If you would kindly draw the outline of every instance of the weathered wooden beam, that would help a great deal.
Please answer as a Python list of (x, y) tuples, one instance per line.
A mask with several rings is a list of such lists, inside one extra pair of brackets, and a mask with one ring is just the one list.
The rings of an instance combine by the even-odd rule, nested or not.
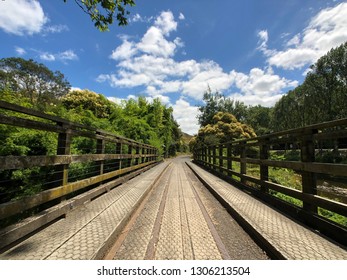
[(96, 129), (81, 124), (75, 123), (59, 117), (50, 115), (39, 111), (24, 107), (11, 103), (3, 101), (0, 100), (0, 108), (16, 112), (21, 113), (32, 116), (38, 117), (43, 119), (52, 121), (58, 123), (64, 124), (69, 126), (70, 127), (81, 128), (94, 131)]
[(106, 160), (115, 160), (133, 158), (144, 158), (149, 155), (137, 154), (130, 155), (128, 154), (85, 154), (83, 155), (67, 155), (45, 156), (0, 156), (0, 170), (22, 169), (35, 167), (50, 166), (75, 163), (82, 162), (99, 161)]

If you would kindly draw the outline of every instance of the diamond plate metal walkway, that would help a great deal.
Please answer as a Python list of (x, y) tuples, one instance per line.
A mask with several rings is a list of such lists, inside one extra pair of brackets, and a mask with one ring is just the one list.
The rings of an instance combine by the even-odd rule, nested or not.
[(43, 229), (15, 246), (0, 254), (0, 259), (140, 259), (266, 259), (269, 258), (238, 225), (204, 187), (191, 170), (221, 197), (224, 202), (242, 217), (246, 226), (275, 252), (278, 258), (293, 259), (347, 259), (347, 251), (314, 232), (294, 222), (283, 215), (190, 162), (189, 157), (181, 157), (162, 163), (96, 199), (70, 212), (66, 217)]
[(324, 260), (328, 259), (333, 260), (338, 259), (347, 260), (347, 253), (346, 248), (343, 248), (308, 228), (296, 222), (261, 202), (244, 192), (232, 186), (228, 183), (211, 174), (194, 164), (188, 163), (200, 179), (204, 181), (207, 186), (213, 190), (217, 196), (235, 212), (240, 218), (242, 223), (254, 233), (263, 243), (267, 243), (266, 246), (279, 258), (295, 260)]

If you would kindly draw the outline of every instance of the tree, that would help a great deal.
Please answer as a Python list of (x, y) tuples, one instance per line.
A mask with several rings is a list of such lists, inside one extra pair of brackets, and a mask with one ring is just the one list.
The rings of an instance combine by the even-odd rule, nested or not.
[[(135, 0), (75, 0), (76, 4), (87, 14), (89, 15), (91, 19), (94, 23), (95, 27), (102, 31), (107, 31), (109, 26), (113, 23), (114, 18), (115, 14), (119, 26), (123, 26), (128, 24), (127, 16), (131, 13), (127, 10), (127, 6), (135, 6)], [(64, 0), (65, 3), (68, 0)]]
[(217, 91), (213, 93), (209, 86), (207, 90), (204, 94), (203, 98), (205, 105), (199, 107), (199, 111), (201, 112), (198, 116), (198, 120), (201, 126), (206, 126), (213, 123), (213, 117), (219, 112), (229, 113), (233, 115), (237, 120), (241, 122), (249, 125), (254, 128), (257, 134), (259, 135), (270, 132), (271, 108), (263, 107), (259, 105), (253, 107), (251, 106), (246, 106), (243, 102), (226, 97), (218, 92)]
[(318, 59), (316, 63), (310, 67), (311, 71), (307, 75), (302, 85), (290, 91), (277, 102), (273, 110), (272, 126), (274, 130), (280, 130), (294, 128), (316, 123), (334, 120), (347, 117), (347, 42), (337, 47), (332, 49), (325, 55)]
[(44, 65), (36, 62), (31, 59), (27, 60), (16, 57), (12, 57), (10, 58), (4, 58), (0, 60), (0, 91), (4, 91), (6, 88), (12, 90), (12, 92), (28, 100), (35, 108), (44, 109), (47, 105), (58, 103), (60, 98), (69, 92), (70, 88), (70, 85), (61, 72), (57, 71), (53, 72)]
[(249, 138), (256, 137), (254, 130), (249, 126), (245, 124), (238, 121), (235, 116), (229, 113), (219, 112), (214, 115), (212, 123), (207, 125), (200, 128), (197, 138), (197, 142), (202, 142), (207, 145), (215, 145), (228, 142), (239, 139)]
[(86, 89), (84, 90), (76, 90), (70, 91), (67, 95), (62, 98), (62, 102), (67, 109), (73, 109), (79, 107), (83, 108), (85, 110), (90, 110), (98, 118), (108, 118), (112, 114), (113, 110), (116, 105), (107, 100), (103, 95), (94, 92)]
[(222, 107), (223, 107), (223, 101), (225, 97), (217, 91), (213, 93), (210, 87), (208, 87), (203, 96), (203, 100), (205, 103), (205, 105), (198, 108), (201, 113), (201, 114), (198, 115), (198, 121), (201, 126), (205, 126), (210, 123), (212, 122), (213, 117), (216, 113), (220, 111), (224, 111)]
[(257, 135), (262, 135), (270, 132), (269, 125), (271, 121), (271, 116), (272, 108), (264, 107), (260, 105), (255, 105), (257, 106), (249, 106), (247, 109), (247, 115), (245, 119), (245, 122), (252, 127)]

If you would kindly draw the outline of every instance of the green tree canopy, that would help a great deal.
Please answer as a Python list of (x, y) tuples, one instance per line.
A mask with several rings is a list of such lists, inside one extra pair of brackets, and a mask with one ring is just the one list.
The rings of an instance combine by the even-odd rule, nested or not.
[(271, 115), (272, 109), (258, 105), (256, 106), (246, 106), (243, 102), (226, 97), (222, 94), (217, 91), (213, 93), (209, 86), (207, 90), (204, 94), (203, 99), (205, 104), (199, 107), (200, 115), (199, 113), (198, 118), (199, 124), (203, 127), (214, 122), (213, 117), (219, 112), (229, 113), (233, 115), (239, 121), (246, 124), (251, 126), (255, 130), (258, 135), (266, 133), (270, 131)]
[(214, 145), (229, 142), (238, 139), (242, 139), (247, 138), (256, 137), (254, 130), (249, 126), (245, 124), (238, 121), (235, 116), (229, 113), (219, 112), (214, 115), (212, 123), (202, 127), (200, 129), (197, 136), (197, 142), (203, 143), (207, 145)]
[(116, 104), (112, 103), (106, 99), (103, 95), (94, 92), (86, 89), (84, 90), (76, 90), (70, 91), (67, 95), (62, 98), (62, 102), (67, 109), (72, 109), (80, 107), (86, 110), (90, 110), (98, 118), (108, 118), (112, 113)]
[(57, 103), (61, 97), (68, 93), (70, 89), (70, 85), (61, 72), (57, 71), (53, 72), (44, 65), (31, 60), (27, 60), (16, 57), (9, 58), (4, 58), (0, 60), (0, 91), (10, 90), (16, 94), (28, 100), (33, 106), (41, 109), (52, 103)]
[(276, 104), (273, 111), (272, 126), (275, 130), (283, 130), (321, 122), (334, 120), (347, 117), (347, 42), (333, 49), (319, 59), (315, 64), (311, 66), (311, 70), (307, 75), (302, 85), (290, 91), (279, 100)]
[[(135, 6), (135, 0), (75, 0), (76, 4), (87, 14), (89, 15), (91, 19), (94, 23), (95, 27), (102, 31), (107, 31), (109, 26), (113, 23), (115, 17), (118, 22), (118, 25), (123, 26), (128, 24), (127, 16), (131, 13), (127, 10), (127, 6)], [(64, 0), (65, 3), (68, 0)]]

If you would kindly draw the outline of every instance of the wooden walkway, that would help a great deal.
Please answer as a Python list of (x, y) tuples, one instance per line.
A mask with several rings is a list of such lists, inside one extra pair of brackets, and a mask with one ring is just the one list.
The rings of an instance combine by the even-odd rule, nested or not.
[[(157, 259), (161, 260), (170, 259), (174, 260), (195, 259), (267, 259), (272, 258), (295, 259), (347, 259), (347, 250), (320, 235), (297, 223), (241, 191), (193, 164), (188, 157), (180, 157), (162, 163), (99, 197), (74, 209), (61, 219), (12, 247), (1, 252), (0, 259), (126, 259), (130, 260)], [(223, 207), (211, 194), (205, 186), (209, 187), (224, 205)], [(248, 232), (247, 234), (224, 208), (228, 210)]]

